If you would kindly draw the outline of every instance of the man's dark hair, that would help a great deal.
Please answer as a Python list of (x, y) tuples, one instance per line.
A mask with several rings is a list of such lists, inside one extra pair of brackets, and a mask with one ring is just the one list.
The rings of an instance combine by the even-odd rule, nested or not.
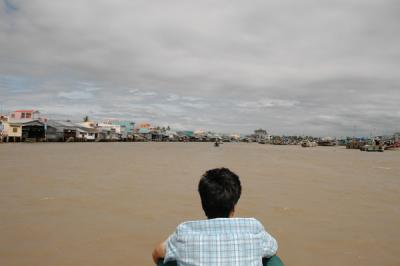
[(238, 176), (227, 168), (217, 168), (206, 171), (199, 182), (198, 189), (201, 199), (203, 209), (206, 215), (209, 219), (216, 218), (227, 218), (240, 198), (241, 192), (241, 184)]

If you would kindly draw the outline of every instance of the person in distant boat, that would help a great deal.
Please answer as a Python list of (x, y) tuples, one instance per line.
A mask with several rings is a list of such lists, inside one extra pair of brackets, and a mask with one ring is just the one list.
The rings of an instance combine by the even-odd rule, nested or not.
[(202, 220), (185, 222), (179, 225), (174, 233), (165, 241), (156, 246), (152, 254), (154, 262), (159, 266), (166, 265), (190, 266), (202, 265), (206, 266), (213, 265), (225, 265), (248, 266), (256, 265), (283, 266), (282, 262), (276, 255), (278, 247), (277, 241), (267, 232), (259, 221), (253, 218), (234, 218), (235, 207), (241, 195), (241, 183), (238, 176), (227, 168), (218, 168), (209, 170), (202, 176), (198, 185), (198, 191), (200, 195), (202, 207), (208, 219)]

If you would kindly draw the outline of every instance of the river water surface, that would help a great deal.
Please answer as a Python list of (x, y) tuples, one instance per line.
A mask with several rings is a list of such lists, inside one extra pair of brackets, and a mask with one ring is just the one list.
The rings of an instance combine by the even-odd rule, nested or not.
[(0, 144), (0, 265), (14, 266), (31, 265), (51, 266), (124, 265), (152, 265), (151, 254), (153, 247), (168, 236), (180, 222), (204, 218), (197, 190), (198, 179), (207, 169), (224, 166), (236, 172), (241, 178), (243, 192), (237, 207), (236, 216), (256, 217), (278, 241), (280, 256), (287, 265), (303, 266), (316, 265), (375, 265), (396, 266), (400, 264), (400, 151), (386, 151), (382, 153), (370, 153), (336, 147), (303, 148), (298, 146), (281, 146), (227, 143), (216, 149), (212, 143), (60, 143), (28, 144)]

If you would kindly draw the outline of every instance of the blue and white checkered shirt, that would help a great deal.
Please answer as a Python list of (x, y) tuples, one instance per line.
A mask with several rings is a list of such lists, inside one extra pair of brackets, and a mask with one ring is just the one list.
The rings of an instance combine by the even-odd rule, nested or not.
[(215, 265), (222, 266), (257, 266), (262, 265), (262, 258), (272, 256), (276, 253), (278, 248), (277, 241), (269, 234), (265, 230), (262, 224), (257, 220), (253, 218), (219, 218), (215, 219), (203, 220), (185, 222), (179, 225), (174, 233), (165, 241), (166, 251), (164, 262), (173, 261), (177, 261), (178, 266), (193, 266), (200, 265), (211, 266)]

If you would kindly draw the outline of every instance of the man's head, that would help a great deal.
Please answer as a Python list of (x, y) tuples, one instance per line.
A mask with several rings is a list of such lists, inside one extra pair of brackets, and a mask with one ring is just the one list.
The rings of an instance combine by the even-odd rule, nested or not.
[(215, 168), (207, 171), (202, 177), (199, 182), (198, 189), (201, 199), (203, 209), (206, 215), (209, 219), (216, 218), (225, 218), (229, 217), (240, 197), (241, 193), (241, 184), (238, 176), (227, 168)]

